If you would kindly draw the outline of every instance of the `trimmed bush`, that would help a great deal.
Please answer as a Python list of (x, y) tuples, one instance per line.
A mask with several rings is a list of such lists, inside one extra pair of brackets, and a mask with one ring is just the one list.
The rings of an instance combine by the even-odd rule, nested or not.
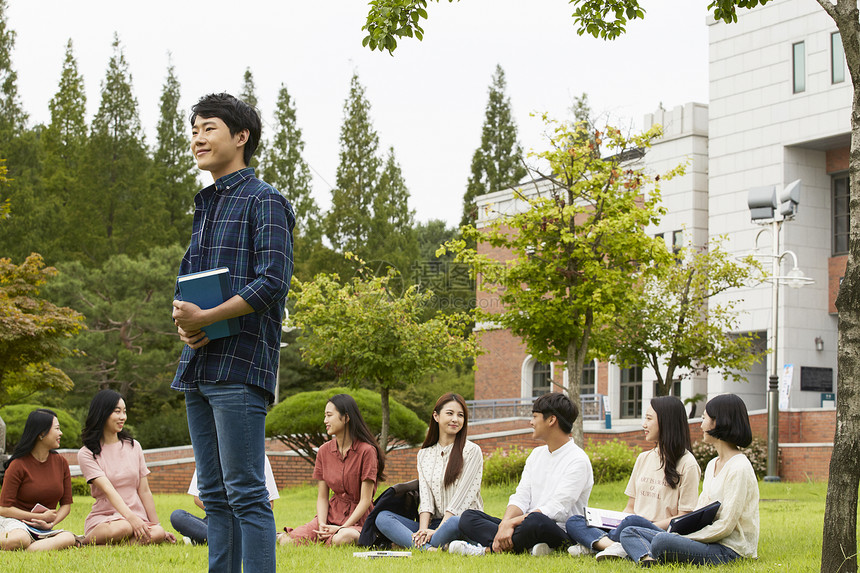
[(484, 458), (482, 485), (486, 486), (495, 485), (516, 485), (522, 475), (526, 460), (531, 450), (524, 450), (515, 445), (508, 449), (498, 448)]
[(184, 407), (178, 407), (164, 410), (135, 425), (134, 438), (139, 441), (143, 449), (148, 449), (187, 445), (191, 443), (187, 422), (187, 415)]
[(590, 441), (585, 448), (591, 460), (595, 483), (599, 484), (629, 479), (637, 457), (642, 451), (640, 447), (629, 447), (627, 443), (613, 440), (599, 444), (595, 444)]
[[(767, 473), (767, 445), (766, 441), (755, 437), (749, 447), (745, 448), (739, 448), (739, 451), (746, 455), (750, 462), (755, 472), (758, 479), (761, 480)], [(707, 465), (711, 459), (717, 456), (716, 449), (711, 445), (701, 441), (693, 442), (693, 447), (692, 452), (700, 466), (703, 476)], [(782, 451), (778, 451), (779, 458)]]
[[(380, 394), (364, 389), (340, 388), (295, 394), (277, 405), (268, 413), (266, 421), (266, 436), (276, 437), (310, 463), (315, 464), (316, 449), (331, 438), (325, 432), (323, 418), (325, 406), (331, 396), (342, 393), (349, 394), (354, 398), (370, 430), (378, 436), (381, 429), (381, 399)], [(410, 410), (393, 400), (389, 400), (390, 409), (389, 450), (401, 444), (415, 445), (424, 441), (428, 427)]]
[(79, 476), (71, 478), (72, 494), (76, 496), (90, 496), (91, 494), (90, 488), (85, 479), (85, 478)]
[[(16, 404), (0, 408), (0, 416), (7, 425), (6, 442), (6, 450), (9, 455), (21, 437), (27, 418), (31, 412), (44, 406), (29, 404)], [(80, 437), (82, 427), (81, 423), (65, 410), (49, 407), (48, 408), (56, 413), (63, 435), (60, 442), (62, 448), (76, 449), (82, 446)]]

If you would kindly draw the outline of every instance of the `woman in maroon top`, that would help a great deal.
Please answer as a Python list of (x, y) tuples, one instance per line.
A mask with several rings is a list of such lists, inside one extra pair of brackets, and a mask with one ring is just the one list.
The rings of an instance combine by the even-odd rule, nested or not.
[[(354, 398), (346, 394), (338, 394), (331, 398), (325, 408), (324, 421), (327, 433), (334, 438), (320, 447), (317, 454), (313, 476), (318, 482), (317, 514), (312, 521), (295, 529), (286, 528), (278, 537), (282, 545), (296, 542), (317, 541), (337, 545), (355, 542), (358, 538), (364, 521), (372, 509), (372, 501), (378, 481), (384, 478), (385, 457), (379, 445), (363, 419)], [(334, 494), (329, 500), (330, 490)]]
[(53, 450), (58, 448), (62, 433), (55, 413), (46, 409), (37, 409), (29, 414), (21, 437), (6, 465), (6, 469), (0, 501), (0, 549), (11, 550), (17, 549), (42, 550), (62, 549), (75, 545), (77, 538), (69, 531), (51, 532), (69, 514), (72, 501), (71, 480), (69, 466), (65, 459)]

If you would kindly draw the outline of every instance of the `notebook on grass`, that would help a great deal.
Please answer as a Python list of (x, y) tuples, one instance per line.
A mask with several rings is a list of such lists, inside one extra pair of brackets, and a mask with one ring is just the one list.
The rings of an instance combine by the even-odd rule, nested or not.
[[(185, 301), (192, 302), (202, 309), (214, 308), (233, 296), (228, 268), (225, 267), (179, 276), (177, 282), (181, 297)], [(240, 330), (238, 317), (219, 321), (203, 328), (209, 340), (213, 340), (238, 334)]]
[(629, 513), (602, 509), (596, 508), (586, 507), (585, 512), (586, 520), (589, 526), (599, 528), (607, 531), (616, 528), (624, 518), (633, 515)]
[(673, 518), (670, 522), (668, 532), (684, 535), (692, 533), (701, 529), (708, 525), (712, 524), (721, 505), (720, 501), (715, 501), (708, 505), (679, 517)]

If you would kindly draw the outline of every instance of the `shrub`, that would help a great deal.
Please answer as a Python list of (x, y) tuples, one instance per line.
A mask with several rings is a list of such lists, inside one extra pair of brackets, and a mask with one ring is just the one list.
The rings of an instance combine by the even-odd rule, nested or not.
[[(739, 448), (740, 451), (747, 456), (755, 472), (758, 479), (762, 479), (767, 473), (767, 445), (766, 441), (755, 437), (748, 448)], [(699, 464), (703, 474), (709, 461), (717, 455), (716, 449), (712, 446), (704, 442), (694, 442), (692, 452), (694, 456)], [(778, 457), (781, 453), (782, 452), (778, 452)]]
[(599, 484), (629, 479), (637, 457), (642, 450), (638, 447), (630, 447), (625, 443), (614, 439), (607, 442), (595, 444), (589, 440), (586, 450), (591, 460), (595, 483)]
[[(273, 408), (269, 413), (266, 420), (266, 435), (277, 438), (311, 464), (315, 463), (316, 449), (331, 438), (324, 433), (323, 415), (325, 406), (331, 396), (342, 393), (350, 394), (356, 401), (363, 417), (371, 430), (378, 435), (381, 429), (381, 398), (379, 394), (365, 389), (351, 389), (339, 387), (326, 390), (300, 393), (291, 396)], [(393, 400), (389, 400), (390, 408), (389, 450), (401, 443), (416, 444), (423, 441), (428, 428), (412, 411)]]
[(513, 446), (507, 450), (500, 447), (493, 452), (487, 455), (484, 460), (482, 485), (486, 486), (495, 485), (507, 485), (516, 484), (522, 475), (526, 460), (530, 452), (522, 449), (517, 446)]
[[(21, 437), (27, 418), (32, 411), (44, 406), (29, 404), (16, 404), (0, 408), (0, 416), (7, 425), (6, 442), (6, 450), (9, 455)], [(81, 430), (81, 423), (65, 410), (54, 408), (48, 408), (56, 413), (63, 435), (61, 439), (61, 448), (79, 449), (82, 445), (80, 438)]]
[(191, 444), (185, 407), (169, 407), (158, 413), (135, 425), (134, 437), (139, 441), (143, 449), (147, 449), (186, 445)]
[(91, 496), (90, 488), (85, 479), (85, 478), (79, 476), (71, 478), (72, 494), (76, 496)]

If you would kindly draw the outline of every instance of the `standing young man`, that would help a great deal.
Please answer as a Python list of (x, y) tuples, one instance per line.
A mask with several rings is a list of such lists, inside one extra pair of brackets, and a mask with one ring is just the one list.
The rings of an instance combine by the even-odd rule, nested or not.
[[(265, 434), (264, 429), (267, 406), (274, 396), (285, 301), (293, 271), (292, 232), (296, 220), (291, 205), (273, 187), (256, 178), (248, 164), (260, 140), (261, 122), (256, 110), (229, 94), (210, 94), (193, 106), (191, 149), (200, 169), (210, 172), (215, 182), (196, 194), (191, 243), (180, 265), (179, 275), (228, 266), (234, 296), (215, 308), (203, 310), (189, 302), (181, 301), (177, 287), (173, 315), (181, 340), (186, 343), (172, 387), (185, 392), (188, 423), (196, 460), (200, 497), (209, 518), (209, 572), (241, 572), (275, 572), (275, 524), (264, 479)], [(239, 318), (240, 333), (211, 341), (201, 329), (222, 319)]]
[(461, 534), (478, 543), (476, 545), (461, 541), (451, 541), (449, 552), (470, 555), (483, 555), (489, 552), (521, 552), (530, 550), (533, 555), (547, 555), (554, 549), (571, 543), (565, 529), (566, 520), (574, 514), (583, 514), (594, 483), (591, 463), (586, 453), (574, 443), (570, 436), (572, 425), (578, 415), (578, 407), (563, 393), (547, 393), (535, 400), (530, 424), (534, 430), (533, 437), (545, 441), (546, 445), (535, 448), (527, 459), (523, 474), (514, 494), (510, 498), (503, 518), (499, 519), (477, 510), (466, 510), (461, 516), (459, 525)]

